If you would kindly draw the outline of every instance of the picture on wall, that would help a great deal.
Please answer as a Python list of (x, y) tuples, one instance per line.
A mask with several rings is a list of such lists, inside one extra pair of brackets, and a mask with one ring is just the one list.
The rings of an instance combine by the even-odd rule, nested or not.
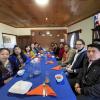
[(14, 35), (9, 34), (5, 33), (2, 33), (3, 41), (3, 46), (6, 48), (13, 48), (14, 46), (15, 44), (16, 46), (16, 36)]
[(7, 36), (3, 36), (3, 39), (4, 43), (11, 43), (11, 38)]

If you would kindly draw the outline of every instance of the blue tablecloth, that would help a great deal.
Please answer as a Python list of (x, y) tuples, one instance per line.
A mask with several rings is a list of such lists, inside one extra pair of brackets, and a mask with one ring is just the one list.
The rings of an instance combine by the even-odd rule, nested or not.
[[(47, 59), (47, 57), (45, 60), (45, 57), (42, 57), (41, 61), (39, 65), (39, 66), (41, 69), (41, 74), (37, 76), (35, 76), (31, 78), (27, 78), (28, 72), (26, 71), (24, 75), (20, 77), (19, 76), (15, 76), (12, 80), (3, 87), (0, 90), (0, 98), (3, 100), (23, 100), (21, 99), (28, 100), (76, 100), (76, 97), (71, 89), (71, 88), (68, 82), (66, 77), (63, 72), (63, 70), (55, 71), (56, 70), (51, 70), (51, 68), (57, 65), (57, 62), (55, 58), (50, 59), (52, 58)], [(45, 97), (41, 96), (30, 96), (15, 94), (9, 94), (8, 91), (11, 86), (16, 82), (20, 80), (25, 80), (29, 81), (33, 83), (32, 89), (38, 86), (44, 82), (45, 78), (45, 76), (48, 72), (49, 80), (50, 78), (50, 82), (49, 84), (56, 93), (58, 95), (55, 97), (49, 96)], [(59, 73), (63, 74), (64, 78), (64, 79), (61, 83), (57, 83), (55, 78), (55, 74), (59, 74)], [(46, 64), (44, 63), (48, 60), (53, 60), (54, 62), (54, 64)], [(28, 68), (29, 66), (27, 65), (24, 67)]]

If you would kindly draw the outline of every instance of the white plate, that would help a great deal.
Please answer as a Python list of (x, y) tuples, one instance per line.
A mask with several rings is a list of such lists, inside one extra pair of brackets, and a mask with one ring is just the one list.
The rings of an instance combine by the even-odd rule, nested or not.
[(25, 94), (29, 91), (32, 86), (32, 83), (27, 81), (19, 80), (21, 81), (16, 82), (8, 91), (8, 92), (16, 94)]

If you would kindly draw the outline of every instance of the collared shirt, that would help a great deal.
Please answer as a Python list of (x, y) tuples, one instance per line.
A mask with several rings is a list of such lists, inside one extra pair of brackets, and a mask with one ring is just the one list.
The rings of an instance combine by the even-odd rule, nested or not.
[(90, 61), (88, 67), (89, 69), (92, 63), (92, 61)]

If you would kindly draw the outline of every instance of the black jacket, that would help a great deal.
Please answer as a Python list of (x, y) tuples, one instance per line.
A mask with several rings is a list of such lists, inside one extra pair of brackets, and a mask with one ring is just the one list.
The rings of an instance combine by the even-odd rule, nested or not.
[(85, 59), (87, 58), (87, 51), (86, 50), (82, 52), (81, 52), (76, 59), (76, 60), (73, 65), (72, 68), (74, 70), (76, 70), (75, 74), (76, 73), (78, 73), (81, 67), (82, 69), (84, 60)]
[[(13, 73), (13, 68), (12, 68), (12, 65), (11, 65), (12, 73), (9, 72), (8, 70), (3, 66), (2, 62), (0, 61), (0, 87), (2, 87), (4, 85), (4, 80), (8, 79), (8, 78), (12, 77), (15, 74)], [(10, 64), (11, 64), (11, 63)]]
[(99, 59), (95, 61), (90, 65), (89, 69), (88, 66), (89, 63), (88, 60), (85, 60), (84, 63), (83, 68), (80, 72), (77, 78), (77, 81), (75, 81), (81, 85), (81, 93), (85, 95), (91, 95), (89, 96), (93, 95), (92, 96), (100, 97), (100, 59)]

